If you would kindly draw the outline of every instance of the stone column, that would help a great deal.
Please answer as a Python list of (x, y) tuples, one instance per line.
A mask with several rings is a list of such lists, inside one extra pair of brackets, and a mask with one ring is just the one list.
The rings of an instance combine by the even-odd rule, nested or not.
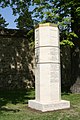
[(59, 31), (57, 26), (53, 24), (47, 23), (43, 24), (39, 24), (35, 29), (35, 100), (29, 100), (28, 106), (34, 109), (40, 110), (44, 112), (47, 111), (57, 110), (60, 109), (69, 108), (70, 106), (70, 102), (68, 101), (61, 100), (61, 85), (60, 68), (60, 54), (59, 37)]

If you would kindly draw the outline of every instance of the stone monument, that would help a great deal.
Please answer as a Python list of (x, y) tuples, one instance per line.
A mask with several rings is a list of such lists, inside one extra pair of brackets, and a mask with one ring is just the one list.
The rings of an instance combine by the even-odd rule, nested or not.
[(54, 24), (48, 23), (44, 23), (46, 24), (39, 24), (35, 29), (35, 100), (30, 100), (28, 101), (28, 105), (29, 107), (37, 110), (41, 110), (43, 112), (56, 110), (61, 109), (70, 108), (70, 103), (69, 101), (61, 100), (61, 87), (60, 64), (60, 54), (59, 37), (59, 32), (58, 27)]

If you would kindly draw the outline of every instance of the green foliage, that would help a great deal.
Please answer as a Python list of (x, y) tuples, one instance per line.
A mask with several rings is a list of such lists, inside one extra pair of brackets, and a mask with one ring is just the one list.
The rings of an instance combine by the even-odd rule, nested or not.
[(74, 46), (73, 42), (68, 40), (62, 40), (60, 43), (60, 45), (70, 45), (72, 48)]
[(11, 7), (13, 11), (13, 15), (17, 16), (15, 15), (20, 16), (14, 21), (17, 22), (17, 27), (20, 29), (28, 29), (28, 30), (32, 29), (33, 25), (32, 16), (31, 18), (31, 13), (29, 11), (29, 7), (31, 3), (31, 1), (29, 0), (27, 0), (27, 3), (26, 0), (15, 0), (17, 1), (13, 0), (9, 1), (10, 0), (4, 1), (6, 0), (1, 1), (3, 0), (0, 1), (0, 6), (3, 8), (10, 6)]
[(79, 6), (76, 10), (77, 15), (80, 17), (80, 8)]
[(18, 18), (17, 18), (15, 22), (17, 22), (17, 28), (21, 29), (22, 31), (22, 29), (31, 30), (33, 27), (33, 22), (31, 16), (31, 14), (28, 10), (27, 8), (26, 11), (25, 11), (21, 13), (20, 14)]
[[(0, 59), (1, 57), (0, 64), (0, 86), (3, 90), (3, 88), (8, 89), (13, 89), (18, 88), (18, 89), (26, 87), (29, 87), (30, 85), (29, 81), (34, 81), (34, 76), (32, 70), (30, 70), (29, 65), (32, 69), (32, 62), (31, 64), (33, 52), (33, 22), (31, 15), (30, 11), (29, 13), (29, 8), (30, 2), (31, 1), (27, 0), (27, 2), (24, 0), (13, 0), (6, 2), (8, 1), (2, 0), (0, 2), (0, 6), (4, 9), (6, 7), (10, 6), (12, 8), (13, 12), (14, 15), (18, 15), (19, 16), (16, 20), (17, 24), (17, 26), (21, 31), (21, 33), (18, 33), (19, 35), (17, 40), (16, 35), (14, 39), (14, 35), (13, 36), (12, 38), (10, 34), (9, 33), (10, 38), (4, 37), (5, 36), (4, 34), (6, 30), (3, 31), (3, 36), (0, 41)], [(6, 21), (0, 16), (0, 28), (3, 28), (7, 26)], [(15, 34), (17, 34), (16, 30), (13, 34)], [(7, 34), (7, 36), (9, 32), (8, 30)], [(22, 32), (23, 34), (21, 37)], [(12, 32), (11, 29), (10, 31)], [(31, 47), (32, 49), (30, 49)]]
[(80, 14), (80, 1), (78, 0), (79, 1), (71, 0), (73, 1), (69, 0), (66, 1), (62, 0), (40, 0), (42, 1), (38, 0), (34, 0), (33, 3), (34, 6), (36, 3), (36, 6), (34, 10), (34, 17), (37, 17), (38, 18), (38, 22), (49, 22), (58, 24), (60, 32), (60, 34), (61, 38), (60, 36), (61, 45), (70, 45), (72, 47), (74, 45), (73, 41), (75, 40), (73, 39), (78, 39), (80, 35), (80, 16), (79, 18)]
[[(12, 8), (14, 16), (15, 15), (19, 14), (18, 15), (20, 16), (16, 19), (17, 25), (17, 27), (20, 29), (24, 29), (31, 30), (33, 26), (33, 20), (35, 25), (36, 24), (40, 22), (45, 23), (45, 22), (49, 22), (53, 23), (58, 24), (60, 32), (60, 41), (62, 41), (61, 44), (73, 46), (73, 43), (71, 43), (75, 40), (73, 39), (78, 39), (80, 35), (80, 1), (78, 0), (77, 1), (75, 0), (70, 1), (72, 0), (63, 1), (65, 0), (35, 0), (33, 1), (27, 0), (27, 3), (26, 0), (18, 0), (14, 1), (10, 0), (12, 1), (6, 0), (8, 1), (3, 0), (3, 1), (1, 0), (0, 2), (0, 6), (4, 8), (4, 7), (9, 6)], [(32, 4), (33, 8), (34, 6), (34, 11), (33, 9), (30, 13), (29, 8)], [(32, 17), (33, 15), (33, 19)], [(65, 41), (66, 39), (66, 43)]]
[[(29, 38), (31, 38), (30, 35), (33, 37), (32, 33), (29, 33), (29, 31), (27, 36), (27, 32), (24, 32), (20, 30), (21, 31), (17, 30), (2, 30), (3, 32), (3, 36), (0, 37), (0, 89), (10, 89), (8, 90), (14, 89), (18, 89), (28, 87), (30, 87), (30, 82), (28, 81), (34, 81), (34, 75), (32, 69), (32, 54), (29, 47), (29, 43), (28, 41), (32, 42), (30, 41), (33, 40)], [(6, 34), (6, 38), (5, 36)]]
[(21, 29), (31, 30), (33, 26), (33, 21), (31, 16), (31, 12), (29, 12), (29, 7), (31, 3), (31, 1), (29, 0), (27, 0), (27, 2), (24, 0), (19, 0), (21, 1), (17, 0), (18, 1), (13, 1), (15, 2), (11, 1), (10, 5), (13, 11), (13, 14), (16, 15), (18, 14), (20, 16), (14, 21), (17, 22), (17, 26), (20, 30)]
[(0, 13), (0, 28), (4, 28), (7, 27), (8, 23), (7, 24), (5, 20), (1, 15)]
[(75, 46), (74, 45), (73, 41), (72, 43), (73, 37), (75, 38), (79, 38), (78, 37), (74, 32), (69, 32), (68, 34), (68, 32), (64, 35), (66, 35), (66, 39), (65, 40), (63, 39), (60, 43), (60, 45), (69, 45), (71, 47)]

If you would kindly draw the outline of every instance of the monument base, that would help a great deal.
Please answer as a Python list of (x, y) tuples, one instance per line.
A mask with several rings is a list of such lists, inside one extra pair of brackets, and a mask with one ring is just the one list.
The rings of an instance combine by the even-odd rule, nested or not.
[(51, 111), (57, 110), (70, 108), (70, 102), (65, 100), (61, 100), (60, 102), (46, 103), (41, 103), (35, 100), (29, 100), (28, 103), (28, 107), (30, 107), (30, 108), (42, 111), (42, 112)]

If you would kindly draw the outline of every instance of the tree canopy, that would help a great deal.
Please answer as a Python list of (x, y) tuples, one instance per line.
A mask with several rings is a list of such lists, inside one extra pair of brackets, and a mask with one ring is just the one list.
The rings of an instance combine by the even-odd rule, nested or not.
[(9, 6), (10, 7), (11, 7), (13, 11), (13, 15), (16, 16), (18, 15), (19, 16), (15, 21), (17, 24), (17, 28), (21, 29), (25, 29), (30, 30), (33, 26), (33, 21), (31, 15), (30, 11), (29, 13), (30, 0), (27, 0), (27, 3), (26, 0), (8, 0), (4, 1), (6, 0), (1, 0), (0, 3), (0, 8), (1, 6), (4, 10), (4, 8)]
[(0, 13), (0, 28), (5, 28), (8, 24), (8, 22), (7, 24), (5, 20), (1, 15)]
[(53, 23), (58, 24), (59, 30), (60, 28), (61, 40), (62, 41), (61, 44), (63, 45), (67, 44), (68, 45), (73, 46), (73, 39), (75, 39), (79, 38), (80, 34), (80, 1), (78, 0), (47, 0), (49, 1), (45, 0), (34, 0), (33, 5), (37, 5), (36, 6), (34, 10), (35, 16), (34, 14), (35, 19), (37, 17), (40, 22), (49, 22)]
[[(15, 15), (19, 15), (18, 19), (16, 19), (17, 25), (18, 28), (22, 29), (26, 29), (30, 30), (33, 26), (33, 23), (36, 24), (40, 22), (44, 23), (45, 22), (49, 22), (57, 24), (60, 30), (61, 41), (61, 45), (65, 45), (66, 44), (72, 46), (73, 46), (73, 39), (78, 39), (80, 36), (80, 1), (78, 0), (33, 0), (35, 1), (26, 0), (28, 1), (24, 0), (1, 0), (0, 3), (0, 7), (5, 8), (3, 7), (10, 6), (12, 8), (14, 16)], [(30, 6), (33, 6), (34, 8), (34, 10), (32, 11), (29, 10)]]

